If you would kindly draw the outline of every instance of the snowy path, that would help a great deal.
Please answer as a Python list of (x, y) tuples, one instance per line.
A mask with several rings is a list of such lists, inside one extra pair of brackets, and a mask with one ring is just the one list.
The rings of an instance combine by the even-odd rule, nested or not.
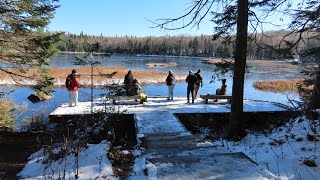
[[(141, 152), (135, 161), (134, 170), (129, 179), (134, 180), (139, 179), (223, 179), (275, 179), (274, 175), (263, 168), (252, 163), (251, 159), (240, 152), (231, 153), (221, 146), (217, 146), (210, 142), (203, 142), (203, 139), (187, 131), (175, 115), (177, 113), (195, 113), (230, 112), (230, 104), (226, 104), (224, 100), (220, 104), (214, 103), (204, 104), (201, 99), (197, 99), (194, 104), (186, 104), (186, 97), (182, 98), (176, 98), (172, 101), (169, 101), (164, 98), (148, 98), (148, 101), (143, 104), (139, 104), (133, 100), (131, 101), (118, 101), (119, 105), (113, 106), (117, 111), (129, 114), (134, 114), (136, 124), (140, 139), (144, 136), (141, 146)], [(50, 114), (56, 116), (89, 114), (91, 111), (90, 102), (80, 102), (77, 107), (68, 107), (65, 103)], [(244, 111), (283, 111), (285, 109), (272, 103), (244, 100)], [(104, 106), (98, 99), (94, 103), (94, 111), (102, 110)]]
[[(202, 99), (196, 99), (194, 104), (186, 104), (186, 98), (176, 98), (172, 101), (169, 101), (164, 98), (149, 98), (147, 102), (142, 105), (138, 105), (124, 106), (123, 108), (129, 113), (135, 114), (138, 132), (144, 134), (155, 134), (178, 133), (188, 132), (174, 114), (177, 113), (197, 113), (220, 112), (230, 112), (230, 104), (226, 104), (222, 99), (223, 104), (204, 104)], [(244, 107), (246, 111), (256, 111), (261, 110), (261, 106), (265, 106), (264, 111), (279, 111), (284, 110), (283, 108), (272, 104), (263, 102), (245, 101), (245, 105)]]
[[(208, 110), (201, 100), (196, 101), (195, 104), (186, 104), (185, 98), (177, 98), (173, 101), (169, 101), (163, 98), (155, 98), (148, 100), (148, 102), (142, 105), (130, 106), (125, 107), (128, 113), (132, 113), (135, 114), (137, 124), (138, 132), (144, 134), (155, 134), (178, 133), (189, 133), (184, 127), (174, 114), (175, 113), (191, 113), (208, 112)], [(221, 111), (228, 111), (228, 109), (224, 107), (218, 109)]]
[[(194, 104), (186, 104), (186, 97), (179, 97), (171, 101), (166, 100), (166, 98), (148, 98), (148, 101), (143, 104), (137, 104), (134, 100), (130, 101), (127, 100), (119, 102), (119, 112), (123, 112), (129, 114), (135, 114), (135, 118), (137, 126), (138, 132), (141, 134), (156, 134), (179, 133), (188, 133), (184, 127), (180, 122), (174, 115), (176, 113), (197, 113), (220, 112), (230, 112), (230, 104), (226, 104), (225, 101), (221, 100), (222, 104), (216, 104), (212, 103), (206, 104), (203, 103), (202, 99), (196, 99)], [(50, 115), (54, 116), (73, 115), (89, 114), (91, 111), (90, 106), (90, 102), (79, 102), (79, 105), (76, 107), (70, 107), (66, 104), (62, 104), (54, 111)], [(244, 100), (244, 111), (281, 111), (286, 109), (270, 103)], [(97, 111), (103, 109), (104, 105), (98, 100), (94, 102), (94, 110)]]

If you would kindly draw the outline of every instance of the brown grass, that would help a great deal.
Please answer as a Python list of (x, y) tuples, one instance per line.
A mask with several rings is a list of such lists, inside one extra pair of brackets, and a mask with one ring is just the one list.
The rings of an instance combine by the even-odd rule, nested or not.
[[(100, 85), (104, 85), (107, 83), (122, 83), (124, 78), (128, 71), (128, 69), (121, 67), (94, 67), (94, 84), (98, 86)], [(141, 84), (164, 83), (166, 78), (168, 74), (167, 72), (154, 71), (150, 71), (132, 70), (132, 75), (133, 73), (134, 78), (138, 79)], [(50, 70), (49, 75), (55, 78), (56, 82), (55, 85), (64, 85), (66, 76), (70, 74), (73, 68), (47, 68)], [(80, 75), (80, 79), (81, 85), (90, 85), (90, 81), (91, 67), (80, 67), (76, 68), (79, 75)], [(9, 74), (0, 71), (0, 78), (3, 82), (4, 80), (8, 82), (7, 84), (15, 84)], [(34, 68), (35, 69), (30, 69), (23, 75), (28, 76), (34, 76), (35, 80), (39, 75), (38, 70)], [(180, 81), (184, 80), (187, 74), (175, 74), (177, 80)], [(111, 79), (106, 77), (99, 76), (99, 74), (110, 74), (114, 72), (117, 72)], [(24, 81), (27, 81), (33, 84), (32, 80), (24, 79)], [(5, 84), (4, 82), (0, 83)]]
[[(303, 85), (304, 81), (303, 79), (292, 79), (290, 80), (281, 80), (263, 81), (258, 81), (253, 84), (253, 86), (257, 89), (265, 91), (276, 92), (298, 92), (297, 84), (299, 83)], [(312, 88), (311, 86), (310, 88)]]

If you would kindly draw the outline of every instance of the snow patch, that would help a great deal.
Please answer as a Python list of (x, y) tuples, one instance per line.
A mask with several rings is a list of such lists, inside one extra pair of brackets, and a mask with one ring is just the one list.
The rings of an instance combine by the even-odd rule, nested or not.
[[(44, 160), (48, 161), (48, 155), (43, 153), (45, 149), (41, 149), (41, 150), (33, 154), (29, 158), (30, 160), (21, 172), (16, 175), (24, 179), (57, 179), (62, 177), (65, 171), (65, 179), (75, 179), (76, 158), (73, 153), (69, 154), (67, 157), (59, 159), (55, 161), (45, 163)], [(79, 179), (85, 180), (90, 179), (117, 179), (113, 174), (112, 170), (112, 166), (107, 156), (107, 153), (109, 149), (109, 145), (107, 141), (103, 141), (99, 144), (88, 144), (88, 148), (81, 151), (79, 157)]]

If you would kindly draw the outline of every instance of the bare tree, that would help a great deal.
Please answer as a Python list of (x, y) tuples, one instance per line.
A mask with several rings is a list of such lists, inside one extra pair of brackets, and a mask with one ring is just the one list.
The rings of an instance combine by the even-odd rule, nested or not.
[[(306, 3), (307, 5), (302, 8), (296, 10), (292, 9), (293, 0), (252, 0), (249, 4), (248, 0), (195, 0), (191, 5), (188, 11), (182, 16), (175, 18), (159, 19), (154, 22), (156, 27), (168, 30), (176, 30), (190, 26), (193, 27), (199, 27), (200, 23), (210, 11), (213, 16), (212, 22), (213, 21), (215, 25), (214, 30), (213, 41), (223, 37), (227, 43), (233, 40), (236, 28), (236, 33), (235, 54), (234, 52), (235, 62), (233, 68), (233, 78), (232, 97), (230, 119), (230, 125), (228, 135), (229, 138), (240, 137), (244, 135), (244, 131), (243, 106), (244, 82), (247, 54), (248, 34), (248, 28), (252, 29), (251, 39), (256, 40), (259, 30), (263, 36), (267, 36), (263, 31), (263, 25), (267, 24), (280, 27), (280, 25), (270, 21), (261, 21), (264, 19), (268, 19), (268, 17), (274, 17), (278, 15), (292, 15), (292, 12), (297, 15), (304, 9), (310, 9), (319, 2), (315, 0), (308, 0), (302, 1), (301, 6)], [(312, 19), (315, 15), (314, 13), (312, 17), (311, 15), (303, 22), (298, 23), (294, 19), (289, 27), (289, 30), (277, 47), (273, 49), (285, 57), (291, 56), (292, 49), (298, 46), (301, 39), (301, 35), (295, 42), (288, 42), (286, 38), (302, 29), (307, 30), (306, 25), (311, 21), (319, 23), (319, 19), (314, 20)], [(182, 24), (174, 26), (173, 23), (177, 21), (182, 21)], [(221, 9), (217, 8), (212, 11), (212, 7), (220, 6)], [(305, 17), (309, 14), (305, 11), (304, 13)], [(317, 88), (315, 92), (320, 92)], [(297, 25), (295, 29), (293, 25)], [(267, 44), (266, 47), (270, 48)]]
[[(221, 35), (226, 33), (232, 31), (232, 27), (237, 24), (237, 31), (235, 51), (235, 55), (234, 74), (233, 79), (232, 98), (231, 105), (230, 122), (230, 126), (228, 136), (232, 138), (234, 137), (241, 136), (243, 131), (243, 127), (242, 123), (243, 119), (242, 115), (243, 113), (243, 102), (244, 80), (246, 62), (247, 44), (248, 15), (248, 0), (240, 0), (237, 2), (237, 6), (233, 5), (233, 1), (215, 0), (211, 1), (207, 0), (199, 0), (197, 1), (193, 1), (194, 3), (186, 14), (177, 18), (167, 19), (160, 19), (161, 23), (157, 23), (156, 27), (160, 27), (168, 30), (184, 28), (191, 25), (193, 26), (198, 26), (205, 16), (209, 13), (212, 6), (216, 2), (226, 3), (226, 5), (223, 5), (223, 9), (222, 13), (216, 12), (213, 13), (218, 19), (214, 21), (220, 26), (215, 27), (216, 33), (214, 36), (214, 39), (218, 39)], [(176, 21), (185, 19), (186, 17), (190, 17), (190, 21), (179, 27), (168, 28), (167, 26), (171, 23)]]

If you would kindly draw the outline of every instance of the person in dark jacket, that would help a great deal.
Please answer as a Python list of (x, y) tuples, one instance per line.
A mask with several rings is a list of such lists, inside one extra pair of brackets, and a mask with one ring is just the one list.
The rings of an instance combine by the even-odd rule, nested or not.
[(188, 83), (187, 90), (187, 103), (190, 103), (189, 98), (190, 100), (189, 96), (191, 92), (192, 98), (192, 103), (194, 103), (194, 86), (197, 81), (197, 77), (195, 76), (191, 70), (190, 69), (189, 74), (186, 79), (186, 83)]
[[(227, 86), (226, 83), (226, 79), (222, 79), (222, 83), (221, 88), (216, 89), (216, 95), (226, 95), (226, 90)], [(219, 100), (215, 99), (214, 102), (217, 102)]]
[(198, 93), (200, 86), (200, 84), (202, 88), (203, 84), (201, 73), (201, 69), (200, 69), (196, 72), (198, 73), (193, 74), (197, 77), (197, 81), (194, 88), (195, 94), (195, 100), (197, 98), (198, 94)]
[(131, 89), (132, 95), (139, 95), (141, 92), (141, 87), (137, 79), (134, 79), (133, 82), (132, 91)]
[(132, 73), (130, 69), (126, 75), (125, 74), (124, 83), (127, 96), (128, 95), (130, 94), (130, 90), (132, 89), (133, 85), (133, 78), (134, 80)]
[(166, 83), (168, 87), (168, 98), (166, 99), (171, 100), (169, 99), (173, 100), (173, 92), (175, 84), (175, 77), (172, 72), (171, 70), (170, 70), (168, 75), (166, 79)]
[(226, 83), (226, 79), (222, 79), (222, 83), (221, 88), (216, 89), (216, 95), (226, 95), (226, 90), (227, 86)]

